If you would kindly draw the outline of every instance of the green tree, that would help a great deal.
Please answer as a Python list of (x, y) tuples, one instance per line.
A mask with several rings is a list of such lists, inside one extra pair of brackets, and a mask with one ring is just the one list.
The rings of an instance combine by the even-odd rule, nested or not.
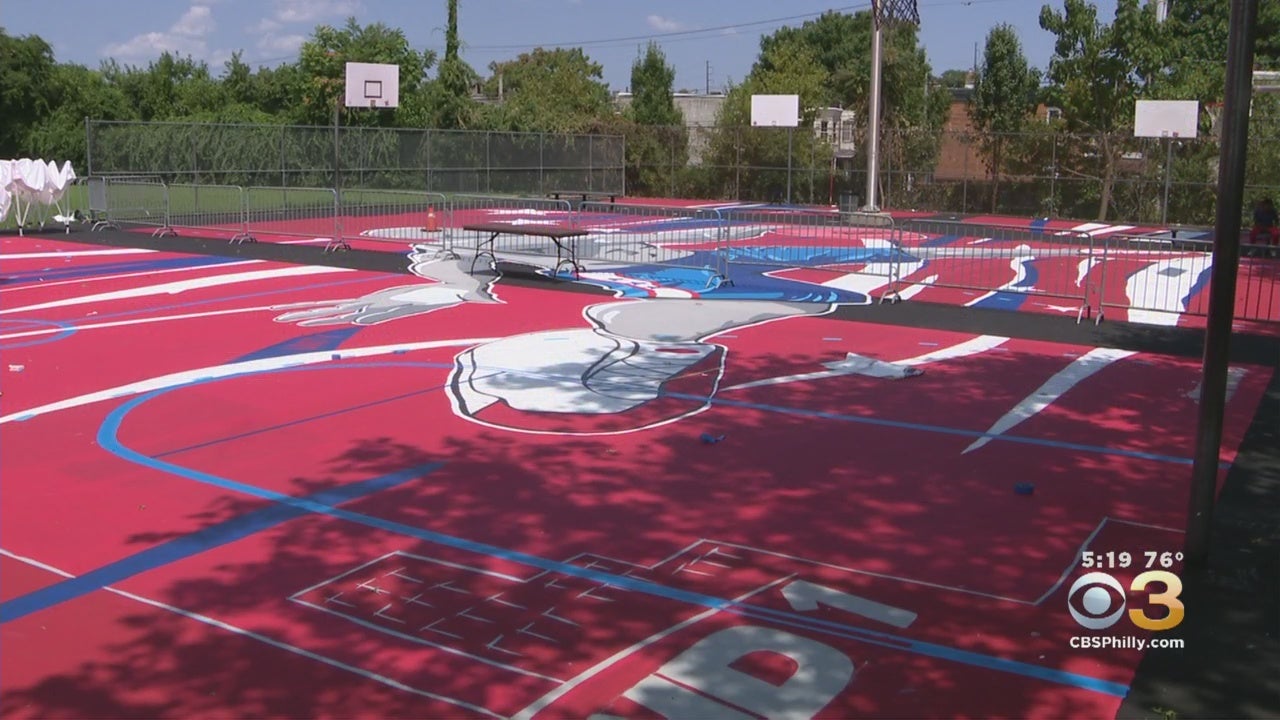
[(1074, 162), (1077, 174), (1101, 179), (1097, 216), (1100, 221), (1107, 218), (1116, 181), (1119, 161), (1125, 150), (1124, 136), (1132, 127), (1135, 100), (1141, 92), (1150, 69), (1141, 67), (1140, 60), (1149, 57), (1143, 50), (1151, 41), (1155, 32), (1154, 6), (1140, 7), (1139, 0), (1117, 0), (1116, 22), (1109, 25), (1098, 21), (1098, 6), (1086, 0), (1065, 0), (1062, 11), (1047, 5), (1041, 8), (1040, 26), (1055, 36), (1054, 53), (1049, 63), (1047, 96), (1050, 102), (1062, 110), (1068, 131), (1080, 136), (1074, 145), (1075, 156), (1061, 164), (1069, 166)]
[(675, 70), (667, 61), (665, 54), (656, 43), (650, 42), (643, 55), (638, 56), (631, 67), (631, 86), (632, 98), (628, 116), (637, 123), (648, 125), (675, 125), (683, 122), (681, 114), (674, 104), (674, 89)]
[(477, 73), (460, 58), (460, 43), (458, 25), (458, 0), (448, 0), (447, 9), (446, 47), (444, 57), (440, 64), (435, 91), (431, 93), (429, 102), (432, 107), (432, 125), (444, 128), (464, 128), (470, 124), (475, 111), (474, 102), (471, 97), (471, 88), (479, 78)]
[(652, 42), (633, 62), (631, 70), (631, 101), (624, 114), (628, 122), (625, 128), (626, 145), (627, 187), (664, 194), (675, 194), (676, 174), (686, 166), (688, 159), (688, 134), (683, 125), (683, 119), (674, 102), (674, 88), (675, 71), (658, 45)]
[[(881, 99), (882, 155), (891, 174), (894, 168), (905, 174), (908, 186), (913, 172), (931, 172), (941, 148), (941, 132), (950, 104), (948, 94), (927, 91), (932, 72), (923, 49), (919, 46), (917, 29), (909, 26), (891, 26), (884, 36)], [(772, 69), (772, 48), (794, 43), (804, 46), (823, 71), (822, 92), (815, 106), (837, 106), (851, 110), (861, 117), (868, 116), (871, 71), (872, 15), (865, 10), (854, 14), (829, 11), (797, 27), (784, 27), (761, 40), (762, 52), (754, 68), (764, 71)], [(859, 139), (865, 145), (865, 136)]]
[(87, 174), (85, 117), (100, 120), (128, 120), (136, 117), (134, 108), (121, 90), (110, 84), (100, 72), (80, 65), (70, 64), (58, 64), (48, 86), (51, 109), (32, 130), (29, 137), (31, 153), (59, 161), (71, 161), (79, 174)]
[(956, 89), (966, 87), (969, 81), (971, 71), (960, 69), (950, 69), (942, 72), (937, 79), (939, 84), (946, 88)]
[[(829, 73), (806, 42), (795, 37), (788, 41), (770, 43), (748, 77), (740, 84), (730, 88), (719, 114), (716, 133), (711, 140), (708, 155), (711, 165), (723, 173), (719, 179), (723, 194), (755, 198), (782, 199), (787, 183), (788, 149), (790, 143), (793, 158), (799, 157), (810, 161), (807, 165), (826, 168), (830, 163), (831, 148), (811, 131), (813, 121), (829, 90), (826, 84)], [(801, 112), (800, 127), (793, 131), (768, 128), (749, 128), (751, 96), (757, 94), (794, 94), (799, 96)], [(738, 167), (757, 168), (753, 172), (738, 174)]]
[(612, 110), (608, 89), (603, 80), (603, 68), (579, 48), (558, 48), (550, 50), (538, 48), (509, 61), (490, 64), (491, 76), (486, 85), (487, 93), (496, 97), (499, 83), (502, 87), (503, 102), (495, 107), (494, 126), (505, 130), (536, 132), (578, 132)]
[(52, 50), (48, 43), (39, 36), (32, 35), (16, 37), (7, 34), (0, 27), (0, 124), (0, 157), (23, 157), (32, 153), (28, 146), (29, 134), (50, 110), (49, 84), (55, 73), (55, 62)]
[[(342, 28), (320, 25), (300, 49), (298, 66), (302, 77), (310, 79), (303, 88), (293, 119), (306, 124), (320, 125), (331, 124), (335, 107), (343, 101), (346, 62), (395, 64), (399, 66), (399, 93), (401, 98), (407, 98), (418, 92), (426, 81), (426, 72), (435, 62), (435, 53), (429, 50), (417, 51), (410, 46), (403, 31), (380, 23), (362, 25), (350, 17)], [(345, 125), (390, 126), (396, 124), (396, 112), (353, 110), (346, 113)]]
[(1014, 28), (1006, 23), (992, 29), (987, 38), (981, 67), (976, 77), (971, 117), (979, 134), (991, 177), (991, 211), (996, 212), (999, 196), (999, 183), (1005, 155), (1011, 136), (1022, 131), (1036, 106), (1039, 73), (1029, 67)]

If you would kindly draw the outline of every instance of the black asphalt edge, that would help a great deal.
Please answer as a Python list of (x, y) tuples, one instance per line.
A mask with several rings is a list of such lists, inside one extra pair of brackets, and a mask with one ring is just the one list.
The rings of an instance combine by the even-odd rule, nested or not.
[[(1280, 371), (1273, 377), (1224, 484), (1215, 513), (1212, 560), (1205, 570), (1183, 575), (1186, 618), (1178, 628), (1164, 635), (1185, 640), (1185, 650), (1147, 651), (1116, 717), (1170, 720), (1185, 718), (1280, 718), (1280, 594)], [(1122, 349), (1183, 357), (1199, 357), (1203, 351), (1203, 331), (1105, 321), (1096, 325), (1090, 320), (1002, 310), (957, 307), (909, 301), (900, 303), (839, 307), (830, 317), (854, 321)], [(70, 233), (32, 236), (41, 238), (111, 246), (339, 267), (396, 274), (409, 274), (404, 252), (358, 250), (324, 253), (322, 246), (240, 243), (194, 237), (151, 237), (142, 233), (107, 230), (96, 232), (77, 229)], [(1280, 368), (1280, 339), (1237, 333), (1232, 339), (1232, 362)], [(612, 296), (608, 290), (519, 272), (502, 275), (503, 284)]]
[(1184, 640), (1185, 648), (1152, 650), (1145, 654), (1117, 717), (1125, 719), (1248, 718), (1280, 718), (1280, 373), (1275, 374), (1222, 489), (1214, 512), (1210, 561), (1205, 569), (1183, 572), (1185, 620), (1179, 627), (1164, 634)]

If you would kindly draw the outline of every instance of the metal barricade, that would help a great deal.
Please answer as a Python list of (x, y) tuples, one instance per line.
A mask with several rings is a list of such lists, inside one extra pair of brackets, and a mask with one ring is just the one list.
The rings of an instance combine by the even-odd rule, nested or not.
[(818, 269), (832, 274), (828, 285), (874, 298), (878, 295), (879, 302), (896, 301), (902, 255), (897, 224), (890, 215), (879, 213), (786, 210), (779, 211), (751, 208), (722, 209), (726, 222), (724, 248), (726, 263), (762, 268), (777, 267)]
[(338, 208), (338, 195), (336, 190), (327, 188), (269, 187), (248, 187), (244, 192), (245, 235), (234, 242), (256, 242), (260, 239), (284, 238), (280, 242), (304, 243), (325, 242), (324, 252), (350, 247), (344, 242)]
[(175, 234), (170, 224), (169, 196), (167, 186), (157, 179), (125, 177), (100, 177), (101, 184), (95, 189), (95, 183), (90, 182), (90, 208), (97, 216), (92, 227), (93, 232), (108, 228), (119, 230), (127, 226), (153, 227), (152, 236), (167, 236)]
[(450, 222), (448, 200), (443, 194), (427, 192), (353, 189), (340, 191), (340, 203), (343, 239), (395, 242), (419, 246), (434, 246), (443, 252), (445, 231)]
[[(478, 253), (482, 244), (487, 244), (489, 234), (464, 230), (465, 226), (480, 223), (498, 222), (514, 224), (570, 227), (575, 227), (576, 217), (568, 201), (536, 198), (458, 194), (451, 197), (449, 216), (442, 239), (442, 252), (455, 256), (462, 252)], [(549, 259), (548, 265), (554, 265), (557, 252), (555, 244), (543, 238), (521, 236), (513, 234), (495, 239), (490, 249), (500, 259), (506, 256), (525, 256)]]
[(171, 228), (190, 230), (203, 237), (218, 239), (227, 239), (233, 242), (243, 242), (249, 238), (246, 215), (245, 190), (241, 186), (216, 185), (172, 184), (168, 186)]
[[(904, 222), (900, 233), (902, 248), (900, 295), (905, 299), (919, 295), (935, 302), (996, 309), (1016, 309), (1031, 298), (1038, 298), (1046, 310), (1075, 313), (1077, 324), (1092, 313), (1100, 285), (1095, 279), (1095, 267), (1099, 258), (1094, 237), (1086, 232), (1049, 230), (947, 221), (911, 220)], [(946, 289), (954, 292), (937, 292), (933, 289)]]
[[(1101, 308), (1096, 322), (1101, 322), (1108, 309), (1126, 311), (1128, 322), (1172, 326), (1183, 316), (1207, 316), (1209, 307), (1209, 289), (1213, 260), (1213, 243), (1209, 240), (1151, 236), (1113, 235), (1101, 240)], [(1237, 278), (1235, 320), (1280, 322), (1280, 261), (1270, 246), (1242, 243)]]
[(577, 228), (591, 230), (591, 235), (579, 241), (578, 254), (580, 260), (630, 266), (634, 274), (636, 266), (654, 266), (675, 267), (699, 271), (706, 274), (707, 289), (731, 284), (726, 251), (726, 221), (718, 210), (641, 204), (584, 201), (580, 203), (575, 218)]

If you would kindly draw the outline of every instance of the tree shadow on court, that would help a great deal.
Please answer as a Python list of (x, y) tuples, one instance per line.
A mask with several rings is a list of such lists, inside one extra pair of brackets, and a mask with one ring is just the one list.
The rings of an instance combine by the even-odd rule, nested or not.
[[(351, 424), (351, 440), (336, 441), (324, 474), (292, 479), (290, 494), (303, 497), (348, 481), (443, 462), (433, 473), (340, 506), (358, 519), (306, 514), (186, 561), (181, 573), (148, 574), (118, 586), (183, 614), (113, 595), (94, 595), (94, 613), (114, 625), (106, 637), (85, 637), (80, 651), (94, 659), (30, 687), (9, 689), (2, 702), (4, 717), (138, 717), (224, 715), (267, 717), (470, 717), (479, 713), (404, 688), (445, 695), (510, 716), (557, 685), (530, 672), (564, 680), (708, 608), (662, 593), (625, 592), (607, 581), (626, 572), (653, 585), (722, 599), (759, 591), (750, 601), (789, 614), (721, 613), (678, 634), (678, 650), (733, 623), (768, 628), (768, 649), (805, 658), (817, 641), (850, 658), (855, 676), (841, 685), (839, 666), (822, 666), (812, 682), (839, 685), (831, 714), (885, 717), (964, 715), (1097, 717), (1117, 701), (993, 667), (996, 658), (1127, 683), (1139, 657), (1114, 651), (1072, 651), (1066, 639), (1077, 633), (1058, 582), (1103, 516), (1179, 526), (1184, 508), (1186, 465), (1063, 446), (1091, 444), (1157, 454), (1186, 455), (1170, 448), (1195, 422), (1181, 384), (1155, 399), (1146, 387), (1107, 384), (1102, 398), (1071, 401), (1008, 432), (1036, 442), (994, 441), (965, 453), (995, 421), (1067, 362), (1066, 358), (1003, 353), (896, 381), (855, 376), (740, 390), (724, 389), (740, 382), (812, 371), (844, 354), (833, 346), (829, 357), (796, 352), (730, 357), (716, 405), (696, 400), (707, 379), (694, 379), (639, 431), (583, 436), (522, 432), (444, 417), (382, 433)], [(359, 612), (328, 600), (328, 590), (357, 593), (362, 566), (390, 583), (392, 571), (512, 592), (526, 608), (551, 596), (579, 627), (562, 642), (516, 658), (474, 638), (433, 638), (456, 653), (423, 643), (434, 635), (372, 614), (371, 596), (361, 595)], [(905, 631), (831, 607), (795, 610), (781, 593), (789, 576), (909, 610), (919, 616)], [(564, 575), (561, 585), (608, 595), (607, 603), (535, 583), (549, 577), (530, 559), (597, 567), (596, 581)], [(262, 509), (264, 502), (227, 495), (191, 516), (207, 527)], [(724, 655), (694, 653), (680, 668), (696, 680), (723, 677)], [(623, 663), (602, 702), (642, 680), (643, 673)], [(658, 699), (645, 689), (608, 707), (619, 713)], [(776, 659), (738, 666), (764, 678), (776, 672)], [(1186, 378), (1176, 367), (1153, 361), (1151, 376)], [(940, 659), (934, 646), (969, 652), (967, 662)], [(140, 534), (131, 538), (140, 550), (171, 537)], [(507, 380), (529, 390), (547, 384), (545, 377)], [(604, 708), (587, 703), (564, 714), (585, 716)], [(546, 371), (550, 377), (571, 377), (580, 370), (567, 366)], [(677, 651), (651, 649), (655, 667)], [(1035, 483), (1032, 496), (1013, 492), (1018, 482)], [(732, 558), (716, 564), (712, 547)], [(402, 593), (396, 611), (410, 610)]]

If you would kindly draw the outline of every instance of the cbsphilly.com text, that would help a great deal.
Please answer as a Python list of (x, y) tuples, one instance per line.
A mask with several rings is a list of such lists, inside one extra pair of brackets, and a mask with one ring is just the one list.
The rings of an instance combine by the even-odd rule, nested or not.
[(1148, 649), (1180, 649), (1185, 647), (1183, 638), (1144, 638), (1133, 636), (1071, 636), (1069, 643), (1073, 649), (1112, 649), (1142, 651)]

